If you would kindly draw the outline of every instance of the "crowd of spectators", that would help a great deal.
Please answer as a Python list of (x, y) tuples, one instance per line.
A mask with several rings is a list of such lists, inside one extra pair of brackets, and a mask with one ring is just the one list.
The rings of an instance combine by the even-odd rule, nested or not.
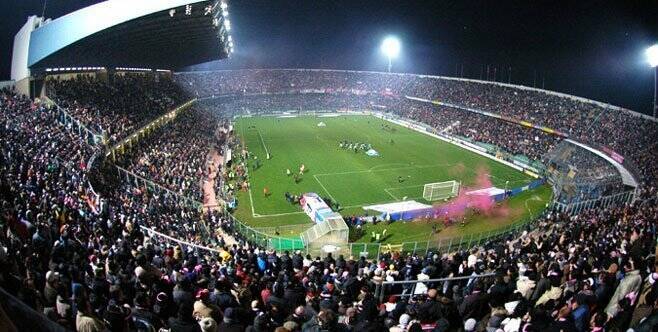
[(410, 96), (439, 101), (458, 106), (490, 112), (557, 130), (577, 140), (598, 148), (607, 147), (622, 155), (633, 162), (645, 181), (655, 186), (658, 173), (658, 143), (655, 139), (658, 135), (658, 123), (625, 110), (613, 109), (569, 96), (550, 93), (543, 91), (488, 83), (418, 75), (322, 70), (238, 70), (228, 71), (176, 74), (174, 79), (192, 94), (203, 97), (211, 96), (274, 93), (296, 93), (303, 92), (334, 93), (338, 91), (367, 97), (381, 102), (382, 96), (395, 96), (399, 98)]
[(616, 194), (624, 191), (624, 186), (621, 176), (616, 168), (612, 164), (590, 151), (583, 149), (572, 143), (565, 142), (544, 157), (544, 162), (548, 165), (549, 177), (552, 177), (555, 183), (562, 185), (564, 189), (556, 199), (561, 202), (567, 204), (582, 201), (593, 200), (599, 197)]
[(26, 236), (44, 223), (56, 228), (71, 218), (86, 218), (92, 209), (93, 193), (86, 188), (88, 162), (95, 151), (85, 143), (83, 139), (59, 124), (53, 111), (29, 99), (9, 91), (1, 91), (0, 96), (1, 125), (0, 145), (1, 151), (0, 176), (3, 218), (6, 225), (11, 225), (22, 235)]
[[(96, 151), (58, 122), (53, 112), (38, 103), (5, 90), (1, 95), (0, 178), (2, 213), (0, 240), (0, 287), (65, 328), (80, 331), (156, 331), (161, 328), (173, 331), (458, 331), (516, 332), (549, 331), (652, 331), (658, 327), (658, 277), (654, 253), (658, 220), (658, 201), (655, 187), (642, 186), (639, 201), (625, 206), (589, 210), (576, 216), (549, 213), (520, 234), (508, 234), (479, 246), (456, 252), (382, 253), (377, 259), (343, 256), (312, 257), (299, 252), (274, 252), (251, 243), (251, 239), (236, 231), (234, 220), (219, 212), (203, 212), (163, 192), (125, 183), (110, 172), (103, 172), (98, 199), (88, 183), (88, 161)], [(241, 153), (228, 128), (193, 108), (140, 143), (133, 157), (124, 160), (129, 167), (179, 191), (195, 190), (185, 182), (198, 182), (198, 156), (205, 158), (204, 147), (214, 144), (224, 156), (228, 149)], [(555, 143), (551, 135), (452, 109), (430, 109), (418, 104), (396, 110), (400, 114), (443, 130), (537, 158)], [(220, 92), (270, 92), (285, 86), (318, 89), (336, 79), (342, 92), (359, 96), (358, 88), (385, 91), (390, 83), (402, 90), (415, 88), (415, 76), (370, 74), (322, 72), (322, 80), (295, 74), (294, 81), (284, 80), (287, 70), (270, 80), (249, 79), (239, 84), (224, 76)], [(84, 109), (75, 114), (94, 127), (112, 130), (111, 100), (96, 103), (91, 96), (87, 101), (68, 100)], [(381, 286), (383, 281), (407, 281), (459, 276), (466, 279), (408, 285)], [(123, 110), (140, 110), (146, 97), (118, 103)], [(140, 115), (125, 115), (133, 125), (152, 117), (140, 111)], [(108, 96), (105, 91), (72, 88), (82, 95)], [(598, 115), (598, 122), (617, 119), (607, 111)], [(140, 94), (149, 94), (138, 78), (134, 83)], [(496, 130), (509, 131), (513, 138), (499, 139)], [(10, 330), (13, 322), (0, 314), (1, 323)], [(608, 136), (618, 144), (628, 144), (618, 137), (637, 133)], [(230, 234), (238, 243), (227, 244), (222, 234)], [(187, 77), (188, 86), (201, 85), (195, 77)], [(642, 130), (652, 131), (655, 126), (641, 121)], [(373, 106), (383, 100), (380, 96), (363, 104)], [(131, 133), (124, 128), (113, 132), (118, 137)], [(165, 158), (167, 152), (180, 159)]]
[(71, 115), (96, 132), (105, 136), (110, 144), (115, 144), (144, 125), (171, 110), (189, 99), (185, 93), (166, 75), (155, 74), (151, 75), (125, 73), (111, 75), (106, 81), (95, 76), (81, 74), (69, 79), (52, 78), (47, 81), (48, 95)]
[(370, 92), (398, 92), (416, 77), (414, 75), (400, 74), (383, 75), (376, 73), (349, 71), (315, 70), (235, 70), (233, 71), (191, 72), (176, 74), (174, 78), (188, 93), (200, 97), (204, 97), (232, 95), (286, 93), (303, 91), (320, 93), (347, 92), (357, 94), (364, 94)]
[(448, 107), (439, 107), (407, 100), (403, 100), (392, 109), (396, 115), (430, 125), (442, 133), (468, 138), (475, 141), (494, 145), (510, 153), (525, 156), (533, 160), (541, 160), (559, 141), (556, 137), (539, 130), (526, 128), (500, 120), (476, 113)]
[(542, 91), (530, 90), (476, 82), (467, 82), (452, 80), (437, 80), (429, 93), (429, 97), (453, 104), (486, 111), (526, 121), (538, 125), (552, 128), (567, 134), (571, 138), (596, 147), (607, 147), (632, 160), (638, 165), (645, 179), (655, 180), (658, 169), (655, 165), (655, 159), (658, 154), (658, 144), (653, 138), (658, 136), (658, 122), (627, 111), (608, 108), (568, 96), (550, 94)]
[(179, 194), (202, 202), (201, 183), (207, 175), (206, 160), (211, 147), (215, 144), (214, 139), (219, 122), (218, 117), (211, 112), (207, 112), (205, 108), (193, 106), (191, 109), (185, 110), (169, 123), (157, 129), (137, 145), (134, 150), (121, 156), (116, 163), (132, 172), (167, 188)]
[(225, 97), (203, 101), (204, 104), (224, 114), (249, 114), (254, 115), (262, 113), (283, 112), (295, 112), (302, 111), (306, 112), (336, 110), (360, 110), (370, 108), (372, 100), (361, 96), (345, 93), (295, 93), (293, 94), (282, 94), (247, 96), (237, 96)]
[(453, 108), (433, 106), (404, 99), (380, 97), (376, 98), (344, 93), (297, 93), (289, 94), (225, 97), (202, 102), (222, 114), (253, 114), (278, 112), (295, 112), (299, 111), (308, 112), (316, 111), (384, 109), (386, 103), (389, 113), (429, 125), (441, 133), (463, 137), (479, 142), (495, 145), (508, 153), (526, 156), (533, 160), (539, 161), (559, 141), (556, 137), (539, 130), (532, 130), (479, 114)]

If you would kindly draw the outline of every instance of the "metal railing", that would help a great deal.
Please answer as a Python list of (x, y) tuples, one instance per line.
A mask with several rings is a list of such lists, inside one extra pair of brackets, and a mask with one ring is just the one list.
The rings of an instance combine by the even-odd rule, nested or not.
[[(375, 285), (375, 297), (378, 298), (380, 303), (382, 303), (385, 295), (394, 295), (400, 297), (410, 297), (415, 295), (426, 294), (426, 292), (416, 292), (417, 285), (422, 283), (426, 286), (439, 283), (466, 280), (470, 280), (482, 278), (492, 277), (496, 276), (496, 273), (487, 273), (483, 274), (477, 274), (465, 276), (419, 280), (408, 280), (388, 281), (384, 281)], [(402, 293), (396, 294), (388, 294), (387, 290), (394, 285), (411, 285), (411, 287), (404, 287)]]
[(268, 234), (276, 235), (277, 233), (285, 235), (288, 234), (296, 236), (302, 233), (315, 225), (312, 223), (305, 223), (303, 224), (296, 224), (276, 226), (260, 227), (252, 227), (256, 230), (263, 233)]
[(53, 112), (54, 111), (58, 122), (64, 126), (68, 130), (76, 132), (84, 141), (87, 144), (91, 146), (101, 146), (105, 144), (104, 136), (89, 128), (78, 120), (77, 118), (71, 115), (64, 109), (51, 99), (46, 96), (44, 99), (50, 104), (54, 106)]
[(114, 165), (118, 173), (120, 178), (125, 179), (126, 183), (133, 186), (138, 187), (144, 187), (153, 192), (160, 193), (174, 197), (179, 201), (190, 207), (202, 210), (203, 204), (200, 202), (175, 192), (163, 186), (143, 177), (136, 174), (119, 166)]
[(414, 255), (414, 254), (427, 255), (432, 252), (441, 253), (446, 253), (464, 250), (480, 246), (497, 239), (511, 235), (515, 235), (523, 231), (530, 229), (530, 227), (538, 218), (530, 216), (522, 220), (498, 229), (484, 232), (446, 238), (439, 238), (434, 240), (405, 242), (398, 244), (370, 243), (362, 243), (354, 242), (350, 243), (349, 254), (355, 257), (364, 257), (368, 259), (379, 259), (382, 253), (397, 252)]
[[(527, 230), (537, 219), (533, 217), (529, 217), (523, 220), (495, 230), (454, 237), (423, 241), (413, 241), (396, 244), (356, 242), (349, 243), (348, 256), (363, 257), (367, 259), (379, 259), (383, 253), (398, 252), (414, 255), (415, 254), (426, 255), (432, 252), (438, 252), (445, 253), (464, 250), (483, 245), (491, 241)], [(269, 234), (261, 229), (248, 226), (227, 211), (225, 211), (226, 216), (233, 222), (233, 231), (240, 233), (248, 241), (262, 247), (273, 250), (301, 250), (306, 252), (306, 247), (301, 239), (297, 236), (288, 237)]]
[(230, 219), (233, 226), (233, 231), (238, 232), (247, 241), (261, 247), (273, 250), (305, 250), (305, 245), (299, 236), (288, 238), (279, 236), (275, 236), (265, 233), (247, 225), (242, 222), (225, 209), (224, 212), (226, 216)]
[(132, 148), (133, 145), (149, 134), (154, 130), (175, 119), (180, 112), (190, 107), (198, 99), (194, 98), (184, 103), (172, 110), (150, 122), (107, 149), (106, 156), (111, 156), (114, 161), (116, 158), (116, 154), (121, 154), (128, 148)]
[(167, 242), (171, 242), (176, 243), (180, 245), (182, 249), (187, 249), (184, 247), (192, 247), (197, 250), (199, 249), (216, 253), (220, 253), (221, 251), (217, 249), (208, 247), (201, 245), (192, 243), (182, 240), (178, 239), (144, 226), (140, 226), (141, 229), (144, 230), (149, 237), (153, 237), (157, 236), (163, 238)]
[[(98, 209), (101, 205), (101, 196), (97, 193), (88, 177), (87, 184), (87, 190), (89, 195), (92, 199), (93, 204), (97, 208), (97, 213), (101, 213)], [(97, 161), (101, 151), (95, 151), (92, 155), (87, 162), (87, 167), (85, 171), (88, 175), (92, 173), (88, 172), (94, 167), (94, 165)]]
[(635, 198), (635, 190), (631, 190), (625, 192), (604, 196), (594, 199), (567, 204), (558, 202), (557, 200), (553, 200), (552, 204), (552, 208), (559, 212), (571, 215), (576, 215), (585, 211), (596, 208), (605, 208), (622, 205), (633, 202)]

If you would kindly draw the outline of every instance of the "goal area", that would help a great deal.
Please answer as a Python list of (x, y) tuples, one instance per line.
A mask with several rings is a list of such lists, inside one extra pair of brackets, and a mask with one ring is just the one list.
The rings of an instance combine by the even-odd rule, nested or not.
[(425, 184), (423, 191), (423, 198), (427, 201), (434, 201), (454, 197), (458, 195), (460, 186), (460, 182), (453, 180), (451, 181), (441, 182)]

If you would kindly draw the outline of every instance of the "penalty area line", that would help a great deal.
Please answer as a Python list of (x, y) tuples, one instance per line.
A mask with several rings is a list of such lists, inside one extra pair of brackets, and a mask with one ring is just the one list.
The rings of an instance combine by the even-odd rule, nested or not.
[(290, 215), (305, 214), (304, 212), (290, 212), (286, 213), (268, 214), (263, 215), (261, 214), (257, 214), (252, 217), (256, 218), (262, 218), (273, 217)]
[(262, 135), (259, 129), (258, 128), (254, 128), (254, 129), (257, 133), (259, 137), (261, 143), (266, 153), (266, 158), (270, 156), (269, 150), (268, 149), (265, 143)]
[(266, 153), (266, 157), (269, 159), (270, 154), (268, 149), (265, 143), (261, 133), (260, 130), (257, 129), (258, 134), (260, 138), (262, 144), (264, 148)]
[[(394, 195), (388, 190), (390, 188), (385, 188), (384, 191), (395, 200), (397, 201), (401, 200), (398, 197)], [(391, 187), (390, 189), (392, 189)]]
[(252, 214), (252, 216), (257, 217), (258, 214), (255, 213), (254, 204), (253, 198), (252, 195), (251, 185), (249, 185), (249, 189), (248, 191), (249, 195), (250, 203)]
[[(255, 213), (253, 197), (252, 196), (251, 183), (249, 183), (248, 190), (249, 197), (250, 201), (250, 205), (253, 218), (259, 216), (259, 214)], [(241, 126), (242, 139), (245, 145), (243, 148), (247, 149), (246, 148), (246, 138), (244, 126)], [(246, 167), (245, 170), (245, 174), (247, 178), (251, 180), (249, 176), (248, 167)]]
[(333, 202), (337, 202), (336, 200), (322, 183), (317, 177), (316, 175), (313, 175), (314, 178), (323, 189), (327, 195), (331, 198)]

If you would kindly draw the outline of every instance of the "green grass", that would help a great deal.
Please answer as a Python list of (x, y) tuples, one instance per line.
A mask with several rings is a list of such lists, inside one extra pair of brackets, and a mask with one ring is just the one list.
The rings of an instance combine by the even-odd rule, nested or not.
[[(502, 188), (509, 180), (509, 188), (529, 183), (532, 178), (500, 163), (415, 131), (370, 116), (308, 117), (293, 118), (259, 117), (238, 119), (235, 125), (236, 131), (252, 154), (258, 156), (261, 166), (253, 171), (253, 158), (249, 162), (251, 193), (242, 192), (238, 195), (239, 205), (235, 216), (252, 227), (267, 227), (296, 224), (309, 224), (310, 220), (297, 205), (289, 204), (284, 197), (285, 192), (296, 194), (315, 192), (340, 203), (343, 215), (363, 215), (362, 206), (399, 200), (405, 197), (422, 201), (423, 184), (453, 180), (461, 181), (463, 186), (475, 185), (477, 174), (486, 174), (494, 186)], [(490, 217), (472, 216), (466, 226), (452, 232), (451, 227), (438, 234), (446, 236), (453, 232), (477, 232), (509, 224), (532, 213), (537, 214), (547, 202), (550, 192), (547, 188), (540, 188), (514, 198), (504, 203), (505, 214)], [(431, 225), (426, 222), (396, 223), (388, 226), (389, 242), (428, 240), (431, 235)], [(338, 148), (340, 140), (372, 144), (381, 157), (369, 157), (363, 151), (355, 152)], [(286, 168), (297, 173), (302, 162), (307, 168), (300, 182), (295, 185), (292, 176), (286, 176)], [(382, 124), (392, 125), (394, 131), (382, 130)], [(264, 197), (263, 187), (268, 187), (272, 196)], [(321, 120), (327, 127), (316, 126)], [(272, 159), (265, 159), (268, 151)], [(401, 184), (397, 177), (401, 177), (405, 180)], [(370, 228), (385, 227), (381, 224)], [(530, 210), (525, 209), (526, 201)]]
[[(464, 226), (458, 225), (451, 226), (444, 229), (442, 223), (434, 221), (395, 222), (390, 224), (380, 223), (374, 226), (370, 224), (365, 227), (365, 235), (357, 242), (371, 242), (371, 232), (382, 233), (386, 229), (387, 239), (383, 242), (392, 243), (399, 243), (417, 241), (436, 241), (453, 238), (457, 238), (465, 235), (478, 234), (501, 229), (517, 220), (525, 220), (536, 215), (544, 209), (551, 196), (551, 189), (547, 185), (532, 191), (528, 191), (502, 202), (493, 215), (468, 215), (467, 222)], [(432, 233), (432, 224), (436, 224), (441, 231), (437, 234)]]

